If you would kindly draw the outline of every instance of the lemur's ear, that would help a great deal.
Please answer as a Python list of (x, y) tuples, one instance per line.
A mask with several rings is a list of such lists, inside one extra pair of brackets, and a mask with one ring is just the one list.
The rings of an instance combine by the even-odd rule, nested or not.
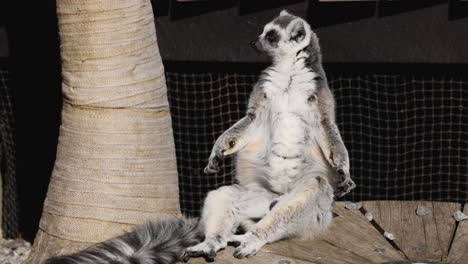
[(294, 25), (291, 31), (290, 35), (290, 39), (295, 41), (298, 42), (302, 41), (305, 37), (306, 34), (304, 24), (302, 21), (297, 21)]
[(290, 15), (290, 14), (287, 10), (283, 10), (280, 12), (280, 16), (283, 16)]

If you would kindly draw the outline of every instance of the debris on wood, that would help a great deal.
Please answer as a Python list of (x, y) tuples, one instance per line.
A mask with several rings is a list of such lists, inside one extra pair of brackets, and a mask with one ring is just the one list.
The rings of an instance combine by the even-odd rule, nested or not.
[(455, 212), (453, 216), (456, 221), (458, 222), (468, 219), (468, 215), (465, 214), (459, 210), (456, 212)]
[(382, 248), (378, 247), (374, 249), (374, 251), (380, 253), (384, 253), (386, 251), (385, 248)]
[(358, 210), (362, 207), (362, 203), (360, 202), (356, 202), (358, 203), (347, 203), (345, 206), (346, 209), (351, 210)]
[(372, 221), (373, 220), (373, 216), (372, 213), (368, 212), (366, 214), (365, 212), (365, 217), (366, 217), (368, 221)]
[(391, 241), (395, 240), (395, 238), (394, 234), (393, 234), (389, 232), (385, 231), (384, 233), (384, 237), (388, 239), (389, 240), (393, 240)]
[(432, 208), (418, 205), (416, 210), (416, 214), (419, 216), (424, 216), (432, 214)]

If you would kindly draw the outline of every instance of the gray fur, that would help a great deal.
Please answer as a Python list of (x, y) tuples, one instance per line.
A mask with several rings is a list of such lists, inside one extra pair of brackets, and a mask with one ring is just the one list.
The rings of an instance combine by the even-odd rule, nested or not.
[(279, 16), (274, 19), (273, 22), (273, 23), (278, 25), (282, 28), (285, 29), (295, 17), (295, 16), (292, 15), (285, 10), (282, 10)]
[(282, 28), (286, 28), (289, 24), (295, 17), (291, 15), (286, 15), (284, 16), (280, 16), (273, 20), (273, 23), (278, 25)]
[(305, 66), (312, 71), (317, 73), (321, 78), (317, 82), (318, 86), (317, 87), (319, 102), (319, 110), (321, 114), (321, 124), (325, 131), (330, 151), (329, 162), (337, 169), (339, 179), (336, 179), (336, 193), (342, 196), (348, 193), (355, 188), (355, 183), (351, 180), (350, 171), (350, 165), (348, 152), (344, 144), (337, 126), (335, 123), (335, 101), (332, 93), (328, 85), (326, 75), (322, 65), (322, 57), (318, 39), (314, 32), (311, 37), (310, 45), (302, 51), (308, 55), (305, 59)]
[(179, 260), (186, 248), (200, 242), (201, 234), (196, 221), (184, 219), (167, 219), (157, 222), (149, 222), (131, 232), (96, 245), (88, 249), (71, 255), (56, 257), (48, 260), (45, 264), (172, 264)]
[[(255, 45), (258, 49), (267, 53), (272, 59), (272, 65), (263, 71), (249, 98), (247, 115), (222, 134), (215, 143), (205, 172), (217, 172), (220, 160), (229, 155), (236, 154), (236, 178), (239, 185), (225, 186), (209, 193), (205, 201), (202, 216), (200, 222), (205, 232), (205, 241), (187, 249), (183, 259), (199, 256), (207, 256), (211, 259), (215, 257), (217, 251), (227, 246), (228, 242), (233, 242), (238, 245), (234, 253), (234, 257), (241, 258), (253, 256), (265, 244), (288, 238), (313, 238), (328, 227), (333, 217), (332, 212), (334, 194), (343, 195), (356, 187), (350, 177), (348, 153), (335, 123), (334, 98), (328, 86), (326, 76), (322, 66), (322, 60), (318, 39), (306, 21), (283, 11), (280, 16), (265, 26)], [(280, 40), (273, 45), (268, 33), (274, 31), (280, 36)], [(235, 230), (240, 226), (246, 233), (238, 235)]]

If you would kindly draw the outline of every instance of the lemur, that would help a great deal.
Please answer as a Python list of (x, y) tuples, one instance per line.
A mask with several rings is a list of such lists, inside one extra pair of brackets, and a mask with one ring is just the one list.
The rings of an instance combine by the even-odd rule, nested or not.
[[(217, 172), (219, 161), (229, 155), (236, 154), (236, 177), (238, 184), (222, 187), (209, 193), (205, 201), (200, 222), (206, 239), (201, 243), (187, 249), (185, 256), (189, 257), (202, 255), (212, 258), (231, 241), (237, 245), (233, 255), (238, 258), (253, 256), (265, 244), (288, 238), (312, 239), (330, 224), (332, 217), (332, 207), (335, 194), (341, 196), (352, 190), (356, 186), (350, 177), (348, 153), (335, 123), (334, 98), (327, 84), (326, 76), (322, 66), (321, 53), (317, 37), (306, 21), (283, 10), (279, 16), (265, 26), (261, 35), (252, 43), (256, 49), (269, 55), (272, 60), (272, 65), (263, 71), (249, 98), (247, 114), (219, 137), (214, 145), (205, 173)], [(239, 235), (234, 234), (239, 227), (247, 232)]]
[(186, 261), (192, 257), (202, 256), (212, 261), (218, 251), (226, 247), (230, 242), (235, 246), (234, 257), (241, 258), (253, 256), (265, 244), (288, 238), (312, 239), (328, 227), (331, 221), (334, 196), (341, 196), (351, 191), (356, 186), (350, 177), (348, 153), (335, 123), (334, 98), (327, 84), (326, 76), (322, 66), (321, 54), (317, 37), (306, 21), (283, 10), (280, 15), (265, 26), (261, 35), (252, 43), (258, 50), (267, 54), (272, 60), (272, 65), (263, 71), (250, 96), (246, 115), (225, 132), (216, 140), (205, 170), (206, 174), (218, 171), (220, 160), (229, 155), (236, 154), (236, 184), (222, 187), (207, 194), (199, 222), (186, 219), (169, 219), (148, 223), (131, 232), (72, 255), (49, 259), (46, 264), (169, 264), (181, 260)]

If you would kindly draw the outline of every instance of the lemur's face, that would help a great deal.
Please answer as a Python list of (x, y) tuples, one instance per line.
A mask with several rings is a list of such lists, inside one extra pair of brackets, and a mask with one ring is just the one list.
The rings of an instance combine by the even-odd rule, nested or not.
[(269, 55), (277, 58), (279, 57), (295, 55), (310, 44), (310, 38), (312, 31), (308, 23), (301, 18), (293, 15), (284, 10), (282, 10), (279, 16), (265, 26), (261, 35), (256, 40), (251, 43), (259, 52), (265, 52)]

